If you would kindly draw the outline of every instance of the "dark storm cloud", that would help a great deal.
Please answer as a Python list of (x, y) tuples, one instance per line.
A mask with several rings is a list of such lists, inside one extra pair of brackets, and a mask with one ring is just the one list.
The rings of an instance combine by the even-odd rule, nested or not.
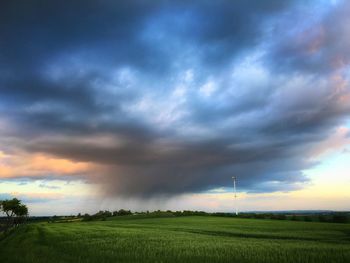
[[(93, 48), (104, 47), (101, 53), (107, 50), (120, 50), (123, 52), (114, 52), (110, 58), (116, 62), (125, 63), (131, 60), (138, 62), (143, 61), (143, 49), (134, 39), (135, 35), (145, 16), (150, 14), (157, 5), (157, 1), (148, 2), (144, 1), (110, 1), (93, 1), (89, 0), (72, 2), (62, 1), (3, 1), (0, 16), (1, 32), (3, 39), (1, 43), (1, 56), (6, 65), (13, 64), (17, 68), (27, 71), (29, 66), (40, 66), (50, 58), (66, 52), (83, 52)], [(139, 55), (134, 52), (137, 48), (141, 48)], [(98, 54), (91, 54), (94, 58), (98, 59)]]
[[(50, 153), (80, 161), (91, 162), (107, 165), (103, 173), (108, 176), (91, 178), (93, 180), (106, 183), (106, 189), (109, 194), (117, 194), (131, 196), (136, 195), (147, 196), (159, 194), (167, 195), (185, 192), (199, 191), (222, 186), (229, 185), (231, 176), (235, 174), (244, 175), (241, 179), (241, 187), (246, 187), (247, 190), (256, 191), (255, 186), (262, 190), (260, 183), (266, 181), (277, 181), (281, 183), (281, 187), (286, 189), (295, 182), (308, 180), (298, 170), (309, 168), (311, 164), (294, 155), (306, 151), (309, 144), (307, 138), (280, 142), (270, 139), (267, 145), (251, 145), (245, 146), (243, 141), (234, 146), (229, 146), (236, 139), (228, 138), (224, 140), (193, 142), (177, 142), (173, 144), (165, 144), (153, 142), (143, 142), (143, 144), (131, 142), (121, 146), (104, 146), (81, 144), (71, 141), (65, 144), (61, 142), (56, 144), (41, 141), (29, 146), (30, 150)], [(264, 187), (265, 191), (270, 191), (273, 185), (266, 184)], [(297, 146), (290, 145), (297, 142)]]
[[(148, 66), (159, 70), (169, 66), (171, 58), (162, 56), (174, 53), (181, 53), (187, 45), (194, 45), (200, 48), (200, 55), (214, 63), (237, 54), (241, 49), (245, 49), (255, 45), (259, 39), (261, 28), (261, 24), (268, 15), (278, 12), (292, 1), (282, 1), (272, 0), (266, 1), (262, 4), (257, 1), (236, 1), (233, 5), (230, 1), (222, 0), (215, 3), (208, 1), (144, 1), (140, 0), (124, 1), (92, 1), (94, 0), (68, 2), (64, 1), (6, 1), (2, 2), (0, 13), (0, 30), (2, 38), (0, 45), (0, 57), (5, 68), (25, 72), (33, 70), (46, 65), (49, 60), (64, 54), (81, 55), (95, 63), (103, 63), (108, 65), (125, 64), (141, 67), (144, 71)], [(176, 40), (182, 42), (183, 46), (177, 46), (167, 40)], [(170, 46), (173, 50), (167, 50), (165, 46)], [(153, 27), (159, 32), (152, 32)]]
[[(302, 171), (316, 164), (309, 160), (313, 147), (332, 133), (333, 129), (349, 116), (347, 76), (337, 70), (346, 68), (348, 60), (341, 60), (342, 65), (336, 67), (314, 68), (315, 75), (304, 65), (308, 62), (304, 55), (305, 47), (311, 47), (318, 36), (316, 24), (324, 24), (323, 38), (335, 39), (336, 33), (329, 32), (332, 16), (338, 26), (342, 23), (336, 19), (341, 6), (328, 7), (330, 12), (322, 15), (317, 23), (307, 25), (315, 36), (305, 37), (300, 43), (289, 45), (288, 39), (295, 39), (300, 32), (292, 26), (287, 37), (283, 34), (275, 34), (290, 12), (301, 12), (297, 1), (139, 1), (2, 1), (0, 11), (0, 115), (4, 123), (0, 128), (0, 146), (5, 150), (19, 149), (34, 153), (43, 153), (73, 160), (94, 163), (98, 168), (85, 176), (90, 181), (100, 183), (107, 194), (130, 196), (172, 195), (187, 192), (197, 192), (230, 185), (232, 175), (239, 175), (242, 188), (254, 192), (291, 190), (300, 187), (298, 183), (308, 181)], [(346, 58), (344, 43), (337, 49), (329, 40), (315, 46), (323, 55), (317, 56), (317, 63), (328, 62), (328, 49), (336, 49), (337, 56)]]

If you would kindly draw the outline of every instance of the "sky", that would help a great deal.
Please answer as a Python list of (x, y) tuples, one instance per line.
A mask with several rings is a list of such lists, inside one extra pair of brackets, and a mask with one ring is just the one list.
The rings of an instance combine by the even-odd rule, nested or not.
[[(92, 213), (102, 209), (159, 210), (157, 209), (220, 211), (231, 212), (237, 204), (240, 211), (329, 209), (334, 210), (350, 210), (350, 59), (350, 2), (339, 0), (265, 0), (219, 0), (215, 1), (121, 0), (32, 1), (6, 0), (0, 2), (0, 199), (17, 197), (27, 204), (31, 215)], [(238, 199), (234, 204), (232, 175), (237, 177)]]

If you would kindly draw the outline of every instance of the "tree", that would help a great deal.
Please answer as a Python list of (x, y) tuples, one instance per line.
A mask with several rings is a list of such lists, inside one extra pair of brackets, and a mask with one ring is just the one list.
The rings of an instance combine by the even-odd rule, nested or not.
[(16, 198), (14, 198), (10, 200), (5, 200), (1, 201), (1, 209), (6, 215), (8, 219), (8, 223), (11, 224), (19, 224), (23, 222), (26, 216), (28, 216), (28, 210), (27, 206), (21, 203), (21, 201)]

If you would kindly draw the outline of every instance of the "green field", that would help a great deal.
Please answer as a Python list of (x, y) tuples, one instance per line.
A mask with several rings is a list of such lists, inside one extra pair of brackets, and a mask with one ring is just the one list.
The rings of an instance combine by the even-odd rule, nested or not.
[(110, 218), (106, 221), (60, 223), (36, 223), (23, 226), (15, 230), (0, 241), (0, 262), (41, 262), (45, 263), (66, 262), (221, 262), (325, 262), (350, 262), (350, 224), (342, 224), (248, 219), (213, 217), (207, 216), (159, 218), (145, 218), (134, 216)]

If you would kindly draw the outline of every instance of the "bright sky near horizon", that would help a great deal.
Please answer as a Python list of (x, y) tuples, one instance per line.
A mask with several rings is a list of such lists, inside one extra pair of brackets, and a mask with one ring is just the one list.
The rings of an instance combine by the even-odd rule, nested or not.
[(317, 0), (281, 0), (155, 1), (99, 1), (95, 0), (59, 1), (6, 1), (0, 2), (0, 199), (18, 197), (28, 204), (31, 215), (75, 214), (107, 209), (157, 210), (162, 209), (180, 210), (233, 211), (232, 176), (238, 176), (238, 208), (243, 211), (262, 210), (350, 210), (350, 26), (350, 1)]

